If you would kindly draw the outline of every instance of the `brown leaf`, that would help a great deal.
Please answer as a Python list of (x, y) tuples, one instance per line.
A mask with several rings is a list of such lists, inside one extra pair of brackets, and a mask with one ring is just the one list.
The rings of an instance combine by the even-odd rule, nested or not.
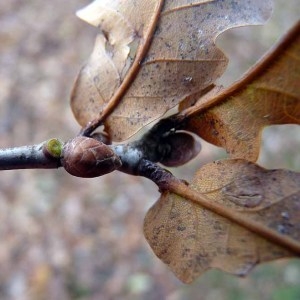
[(209, 142), (225, 148), (232, 158), (243, 158), (256, 162), (259, 152), (261, 132), (264, 127), (268, 125), (281, 124), (300, 124), (300, 22), (298, 22), (273, 51), (269, 54), (244, 76), (244, 78), (232, 86), (219, 93), (213, 90), (210, 95), (206, 95), (194, 107), (181, 112), (189, 117), (189, 121), (186, 129), (194, 132)]
[(164, 192), (160, 199), (147, 213), (144, 225), (144, 233), (155, 254), (167, 264), (179, 279), (185, 282), (191, 282), (206, 270), (212, 268), (216, 268), (237, 275), (246, 275), (256, 264), (280, 258), (300, 255), (300, 189), (299, 184), (300, 174), (285, 170), (266, 170), (252, 163), (242, 160), (226, 160), (208, 164), (199, 170), (189, 188), (182, 188), (179, 184), (173, 186), (172, 193)]
[(230, 0), (183, 0), (177, 1), (149, 0), (128, 2), (124, 1), (104, 1), (97, 0), (78, 13), (81, 18), (102, 30), (96, 41), (94, 50), (88, 62), (82, 69), (74, 86), (71, 101), (72, 110), (78, 122), (83, 126), (92, 120), (99, 118), (105, 120), (105, 130), (109, 132), (113, 140), (118, 141), (126, 139), (146, 124), (160, 117), (168, 110), (187, 98), (196, 100), (204, 89), (213, 83), (224, 71), (227, 64), (227, 60), (223, 53), (215, 46), (214, 41), (218, 35), (229, 28), (245, 25), (263, 23), (269, 16), (271, 12), (271, 0), (234, 1)]

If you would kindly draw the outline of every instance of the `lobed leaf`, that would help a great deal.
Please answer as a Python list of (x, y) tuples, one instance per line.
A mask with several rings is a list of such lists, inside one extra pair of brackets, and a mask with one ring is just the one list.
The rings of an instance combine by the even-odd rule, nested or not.
[(164, 192), (160, 198), (148, 212), (145, 219), (144, 228), (145, 236), (156, 255), (167, 264), (179, 279), (188, 284), (208, 269), (215, 268), (240, 276), (244, 276), (257, 264), (280, 258), (300, 255), (300, 191), (299, 186), (300, 174), (285, 170), (266, 170), (252, 163), (242, 160), (226, 160), (208, 164), (200, 169), (189, 187), (184, 190), (174, 186), (172, 192)]
[(282, 40), (276, 47), (239, 81), (227, 89), (219, 91), (217, 88), (206, 95), (193, 107), (182, 112), (189, 119), (186, 129), (196, 133), (209, 142), (225, 148), (232, 158), (242, 158), (253, 161), (257, 160), (259, 153), (261, 133), (265, 126), (279, 124), (300, 124), (300, 20)]
[(271, 0), (245, 0), (241, 1), (223, 0), (144, 0), (127, 2), (119, 0), (97, 0), (79, 12), (78, 16), (95, 26), (99, 27), (101, 31), (97, 38), (93, 52), (88, 62), (81, 70), (74, 86), (71, 99), (71, 106), (76, 119), (82, 126), (86, 126), (91, 120), (98, 119), (104, 121), (105, 129), (111, 136), (114, 141), (120, 141), (129, 137), (145, 125), (158, 118), (181, 101), (188, 99), (193, 104), (204, 89), (211, 85), (224, 71), (227, 65), (227, 60), (223, 53), (215, 46), (215, 40), (218, 35), (229, 28), (246, 25), (261, 24), (267, 20), (271, 12)]

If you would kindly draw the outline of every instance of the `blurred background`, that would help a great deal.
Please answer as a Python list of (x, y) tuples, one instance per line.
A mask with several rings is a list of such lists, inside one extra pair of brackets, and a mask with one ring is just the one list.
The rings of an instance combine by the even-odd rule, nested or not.
[[(60, 170), (19, 170), (0, 172), (0, 299), (28, 300), (34, 299), (79, 299), (94, 300), (103, 299), (166, 299), (171, 300), (192, 299), (225, 300), (254, 299), (293, 300), (300, 299), (300, 260), (283, 260), (259, 266), (246, 278), (240, 279), (215, 270), (207, 272), (191, 285), (184, 285), (155, 257), (143, 236), (143, 219), (146, 212), (159, 196), (156, 186), (148, 180), (115, 172), (101, 178), (83, 179), (73, 177)], [(84, 23), (75, 16), (75, 11), (90, 2), (82, 0), (54, 0), (50, 1), (34, 0), (9, 0), (0, 2), (0, 148), (39, 143), (54, 136), (65, 141), (77, 134), (80, 128), (73, 118), (69, 105), (69, 96), (73, 83), (80, 68), (91, 52), (97, 30)], [(222, 35), (218, 42), (231, 59), (228, 70), (220, 81), (226, 85), (236, 79), (256, 61), (300, 16), (299, 0), (276, 0), (274, 14), (267, 26), (235, 29)], [(266, 167), (300, 170), (300, 131), (298, 126), (273, 126), (264, 131), (262, 147), (259, 163)], [(192, 177), (193, 172), (208, 162), (225, 157), (225, 151), (203, 142), (203, 149), (199, 157), (180, 169), (172, 170), (176, 175), (188, 180)]]

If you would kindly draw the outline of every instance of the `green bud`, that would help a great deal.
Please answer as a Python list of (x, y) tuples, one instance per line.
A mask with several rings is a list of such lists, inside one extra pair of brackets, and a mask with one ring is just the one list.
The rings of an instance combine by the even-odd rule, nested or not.
[(49, 155), (55, 158), (59, 158), (63, 155), (62, 154), (63, 145), (61, 141), (55, 138), (53, 138), (49, 140), (45, 143), (45, 149)]

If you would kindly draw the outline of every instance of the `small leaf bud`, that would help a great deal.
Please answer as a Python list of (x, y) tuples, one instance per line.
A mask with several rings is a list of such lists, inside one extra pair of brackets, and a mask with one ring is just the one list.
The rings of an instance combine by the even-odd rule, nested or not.
[(52, 138), (45, 142), (43, 146), (43, 151), (47, 156), (55, 158), (60, 158), (62, 154), (63, 144), (61, 141), (56, 138)]

